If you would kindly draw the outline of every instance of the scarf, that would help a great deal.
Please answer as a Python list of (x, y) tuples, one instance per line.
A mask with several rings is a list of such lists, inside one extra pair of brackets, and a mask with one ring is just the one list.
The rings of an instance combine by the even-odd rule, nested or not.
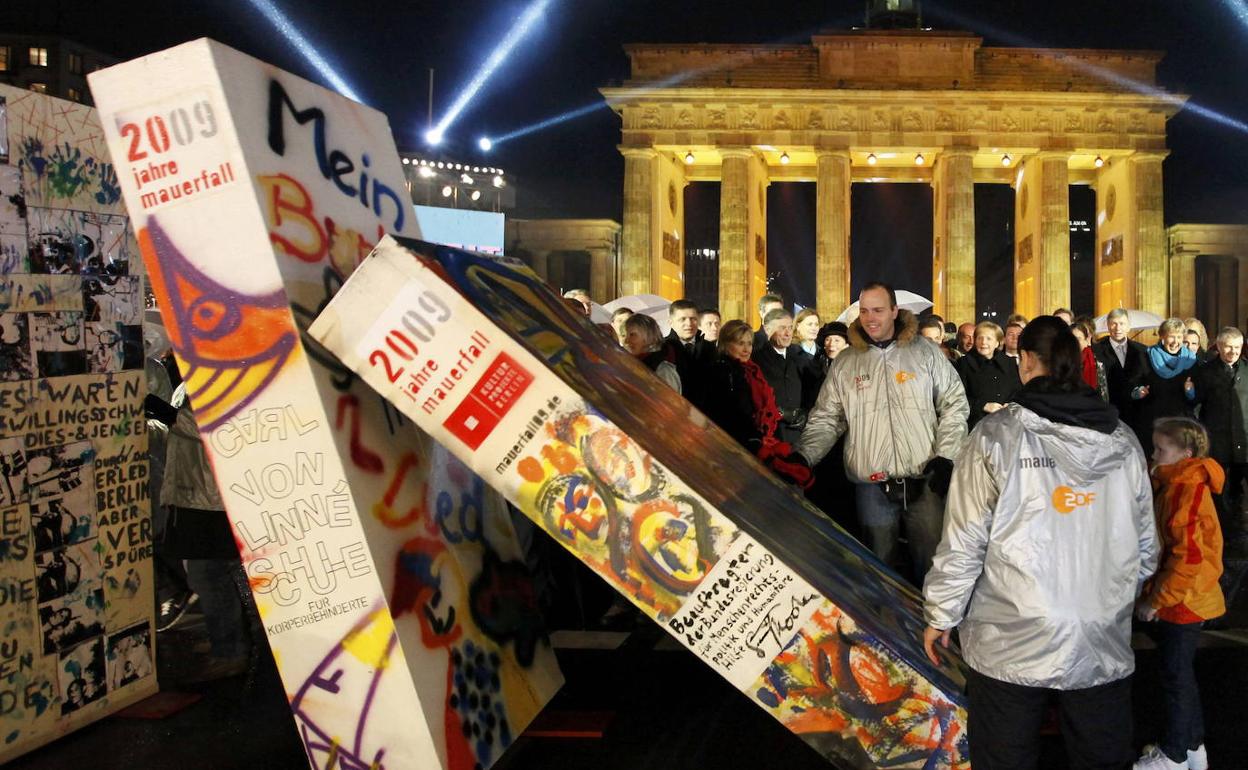
[(1197, 362), (1195, 354), (1185, 346), (1181, 346), (1178, 354), (1170, 354), (1159, 342), (1148, 349), (1150, 363), (1155, 373), (1163, 379), (1168, 380), (1178, 376), (1194, 366)]
[(774, 398), (774, 391), (765, 378), (759, 366), (752, 359), (741, 363), (752, 400), (754, 421), (762, 436), (762, 442), (757, 452), (758, 459), (779, 475), (808, 490), (814, 481), (812, 469), (787, 459), (794, 451), (790, 444), (775, 438), (775, 432), (779, 423), (780, 414)]
[(1097, 362), (1091, 346), (1083, 349), (1081, 353), (1082, 373), (1082, 379), (1091, 388), (1096, 389), (1099, 387), (1096, 366)]

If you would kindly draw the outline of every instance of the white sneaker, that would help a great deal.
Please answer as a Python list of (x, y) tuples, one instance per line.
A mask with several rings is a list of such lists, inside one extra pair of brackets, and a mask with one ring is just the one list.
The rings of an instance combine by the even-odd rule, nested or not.
[(1145, 751), (1133, 765), (1133, 770), (1186, 770), (1190, 766), (1186, 761), (1176, 762), (1169, 759), (1157, 745), (1151, 744), (1145, 747)]
[(1208, 770), (1209, 766), (1205, 745), (1201, 744), (1196, 750), (1188, 750), (1187, 755), (1187, 764), (1190, 770)]

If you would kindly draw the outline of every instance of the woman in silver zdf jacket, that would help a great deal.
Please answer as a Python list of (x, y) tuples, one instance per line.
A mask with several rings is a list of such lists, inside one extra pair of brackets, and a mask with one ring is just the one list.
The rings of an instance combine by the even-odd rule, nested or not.
[(1130, 638), (1132, 608), (1143, 582), (1156, 570), (1158, 555), (1151, 491), (1145, 460), (1134, 432), (1118, 419), (1116, 410), (1082, 382), (1079, 344), (1061, 320), (1046, 315), (1027, 325), (1020, 339), (1020, 374), (1024, 386), (1007, 408), (981, 419), (955, 463), (942, 540), (924, 586), (927, 652), (935, 661), (937, 638), (947, 647), (951, 629), (958, 626), (963, 656), (970, 669), (968, 738), (974, 770), (1036, 767), (1039, 727), (1048, 699), (1057, 696), (1071, 767), (1129, 767), (1132, 759), (1130, 677), (1135, 665)]

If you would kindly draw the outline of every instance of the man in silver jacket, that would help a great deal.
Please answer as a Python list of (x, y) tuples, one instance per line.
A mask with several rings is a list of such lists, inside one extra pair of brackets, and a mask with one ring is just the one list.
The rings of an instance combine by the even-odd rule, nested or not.
[(951, 629), (958, 627), (964, 660), (970, 668), (970, 754), (976, 770), (1035, 767), (1040, 723), (1048, 701), (1057, 698), (1072, 768), (1128, 767), (1132, 757), (1129, 677), (1135, 667), (1130, 642), (1131, 609), (1144, 581), (1156, 570), (1158, 555), (1150, 480), (1140, 445), (1132, 430), (1119, 420), (1117, 410), (1082, 383), (1079, 345), (1060, 319), (1046, 316), (1029, 323), (1020, 340), (1020, 374), (1024, 386), (1010, 405), (978, 422), (956, 463), (949, 494), (943, 537), (924, 587), (927, 650), (934, 661), (937, 638), (947, 646)]
[(952, 461), (965, 438), (969, 408), (961, 380), (939, 347), (917, 334), (917, 320), (909, 311), (898, 309), (894, 290), (886, 284), (870, 283), (859, 294), (859, 317), (849, 328), (850, 347), (841, 353), (825, 379), (797, 450), (812, 467), (820, 461), (843, 434), (847, 434), (844, 449), (846, 474), (855, 485), (857, 509), (866, 545), (885, 563), (900, 569), (898, 548), (899, 522), (904, 519), (915, 583), (920, 583), (929, 566), (939, 539)]

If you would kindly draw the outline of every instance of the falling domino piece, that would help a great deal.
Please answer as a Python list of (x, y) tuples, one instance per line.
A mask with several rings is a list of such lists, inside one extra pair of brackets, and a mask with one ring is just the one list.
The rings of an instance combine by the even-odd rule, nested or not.
[[(583, 317), (574, 314), (530, 270), (448, 248), (387, 236), (324, 310), (308, 331), (413, 421), (471, 466), (543, 529), (726, 679), (837, 765), (855, 768), (969, 768), (961, 665), (931, 666), (922, 651), (920, 597), (853, 539), (820, 516), (732, 440)], [(431, 382), (393, 371), (380, 346), (390, 333), (416, 323), (422, 324), (421, 357), (445, 379)]]

